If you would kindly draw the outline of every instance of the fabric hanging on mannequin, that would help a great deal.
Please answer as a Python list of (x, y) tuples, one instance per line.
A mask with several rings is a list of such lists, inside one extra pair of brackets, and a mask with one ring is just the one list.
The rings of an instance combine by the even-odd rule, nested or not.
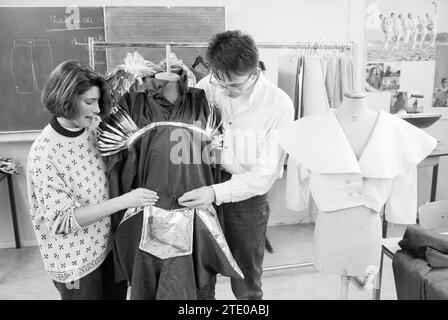
[[(210, 278), (218, 273), (241, 279), (242, 274), (231, 254), (217, 220), (215, 209), (193, 210), (181, 207), (176, 199), (185, 192), (202, 186), (219, 182), (219, 165), (215, 165), (209, 147), (213, 147), (213, 137), (218, 134), (221, 122), (218, 110), (207, 102), (204, 91), (189, 87), (192, 73), (184, 69), (184, 65), (179, 63), (172, 71), (180, 74), (178, 98), (173, 102), (166, 99), (164, 93), (170, 82), (154, 78), (155, 74), (142, 79), (146, 92), (125, 93), (118, 101), (113, 113), (102, 124), (98, 146), (106, 164), (110, 196), (115, 197), (137, 188), (143, 187), (156, 191), (160, 200), (151, 208), (122, 211), (112, 215), (112, 227), (114, 231), (114, 259), (117, 267), (116, 276), (117, 280), (126, 279), (132, 287), (131, 299), (196, 299), (196, 290), (204, 286)], [(180, 164), (173, 163), (170, 150), (178, 146), (178, 140), (170, 139), (173, 132), (181, 141), (192, 142), (187, 156), (194, 159), (180, 159)], [(164, 71), (164, 61), (158, 65)], [(177, 228), (174, 235), (171, 228)], [(211, 159), (203, 159), (204, 154)], [(179, 225), (179, 218), (183, 219)], [(152, 229), (149, 233), (144, 231)]]
[(326, 92), (325, 83), (322, 70), (321, 58), (318, 56), (305, 56), (305, 63), (303, 85), (303, 115), (306, 116), (315, 114), (323, 112), (328, 109), (328, 100)]

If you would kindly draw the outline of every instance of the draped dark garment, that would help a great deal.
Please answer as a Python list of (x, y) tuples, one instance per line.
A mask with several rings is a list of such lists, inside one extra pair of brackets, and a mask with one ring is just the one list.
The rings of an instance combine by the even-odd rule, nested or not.
[[(188, 129), (171, 126), (162, 126), (149, 131), (135, 141), (129, 149), (105, 158), (111, 197), (115, 197), (137, 188), (143, 187), (156, 191), (159, 197), (156, 206), (168, 210), (181, 208), (177, 199), (186, 192), (197, 188), (219, 182), (219, 169), (212, 165), (209, 141), (201, 140), (201, 134)], [(205, 285), (213, 275), (219, 273), (229, 276), (239, 277), (233, 269), (229, 269), (225, 262), (226, 257), (217, 246), (206, 226), (199, 218), (195, 215), (194, 229), (193, 254), (163, 260), (139, 249), (143, 217), (142, 213), (133, 216), (118, 226), (124, 215), (123, 211), (112, 215), (112, 225), (114, 232), (114, 250), (116, 263), (121, 271), (116, 274), (117, 281), (125, 279), (131, 284), (131, 299), (196, 299), (196, 289)], [(128, 112), (140, 129), (153, 122), (179, 122), (199, 126), (204, 130), (210, 110), (203, 90), (194, 88), (182, 88), (182, 95), (172, 104), (161, 95), (161, 88), (155, 80), (146, 93), (126, 93), (119, 101), (119, 105)], [(172, 163), (172, 150), (180, 150), (179, 140), (190, 150), (190, 157), (186, 157), (191, 163)], [(174, 160), (179, 161), (179, 153), (175, 152)]]
[(448, 236), (440, 234), (438, 232), (411, 225), (407, 227), (405, 234), (399, 244), (402, 249), (395, 253), (392, 264), (398, 300), (448, 300)]

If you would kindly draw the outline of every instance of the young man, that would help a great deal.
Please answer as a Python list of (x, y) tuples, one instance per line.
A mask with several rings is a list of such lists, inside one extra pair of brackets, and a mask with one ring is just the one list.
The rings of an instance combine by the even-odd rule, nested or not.
[[(223, 146), (221, 157), (222, 175), (225, 182), (189, 191), (179, 198), (179, 204), (190, 207), (207, 207), (214, 202), (218, 205), (223, 204), (224, 219), (224, 232), (233, 255), (244, 275), (244, 280), (231, 279), (232, 290), (237, 299), (262, 299), (261, 278), (269, 210), (267, 194), (273, 184), (282, 174), (285, 154), (277, 143), (277, 129), (293, 121), (294, 108), (291, 100), (286, 93), (266, 79), (258, 67), (258, 51), (254, 41), (250, 36), (237, 31), (227, 31), (215, 35), (211, 41), (207, 50), (207, 59), (212, 73), (198, 83), (197, 87), (204, 89), (208, 100), (219, 108), (222, 114), (224, 133)], [(208, 298), (214, 298), (214, 279), (208, 289), (209, 294)]]

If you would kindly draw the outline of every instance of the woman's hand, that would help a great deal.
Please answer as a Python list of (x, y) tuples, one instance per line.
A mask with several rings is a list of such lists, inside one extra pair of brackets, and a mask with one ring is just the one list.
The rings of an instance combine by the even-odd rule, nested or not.
[(123, 204), (126, 208), (130, 208), (146, 206), (153, 206), (157, 202), (159, 198), (156, 192), (145, 188), (138, 188), (138, 189), (131, 191), (127, 193), (122, 196)]

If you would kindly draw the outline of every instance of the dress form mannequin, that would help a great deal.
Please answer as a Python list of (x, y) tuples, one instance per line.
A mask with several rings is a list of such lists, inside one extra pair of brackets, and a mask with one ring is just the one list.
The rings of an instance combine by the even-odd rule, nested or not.
[[(341, 288), (340, 295), (341, 299), (347, 299), (350, 280), (364, 283), (375, 275), (376, 268), (379, 263), (379, 252), (381, 237), (381, 221), (378, 214), (365, 207), (356, 207), (332, 212), (319, 212), (316, 224), (315, 238), (316, 250), (316, 265), (319, 270), (335, 274), (341, 274)], [(344, 100), (341, 106), (333, 111), (341, 128), (357, 159), (359, 160), (375, 127), (378, 116), (378, 112), (371, 110), (366, 103), (366, 95), (362, 92), (352, 92), (344, 94)], [(334, 248), (339, 245), (346, 255), (338, 254), (339, 250)], [(350, 245), (351, 242), (360, 244)], [(365, 277), (359, 281), (358, 277)], [(354, 252), (362, 252), (361, 255)], [(369, 275), (369, 269), (373, 270)]]
[(166, 45), (166, 72), (161, 72), (156, 74), (155, 77), (156, 79), (163, 80), (169, 82), (165, 86), (163, 90), (163, 94), (166, 99), (172, 103), (176, 100), (180, 93), (180, 84), (179, 86), (180, 79), (179, 75), (171, 72), (171, 50), (170, 45)]
[(174, 104), (174, 103), (180, 94), (180, 85), (178, 80), (176, 81), (170, 81), (167, 83), (163, 89), (163, 96), (170, 102)]
[(372, 110), (367, 106), (365, 93), (361, 92), (351, 92), (344, 94), (344, 99), (340, 107), (335, 110), (335, 114), (354, 152), (357, 156), (358, 160), (368, 139), (377, 119), (378, 113)]
[(346, 300), (350, 281), (362, 276), (363, 288), (378, 288), (378, 273), (381, 261), (382, 225), (381, 217), (382, 209), (386, 208), (387, 214), (383, 217), (389, 222), (399, 224), (415, 224), (416, 220), (418, 191), (417, 184), (417, 166), (437, 146), (437, 140), (421, 130), (384, 111), (375, 112), (367, 106), (364, 94), (359, 92), (346, 93), (343, 103), (339, 109), (330, 109), (321, 113), (299, 119), (279, 131), (279, 143), (289, 155), (287, 177), (286, 204), (289, 209), (297, 211), (304, 211), (314, 202), (318, 210), (314, 232), (314, 264), (317, 270), (339, 276), (341, 280), (341, 298)]

